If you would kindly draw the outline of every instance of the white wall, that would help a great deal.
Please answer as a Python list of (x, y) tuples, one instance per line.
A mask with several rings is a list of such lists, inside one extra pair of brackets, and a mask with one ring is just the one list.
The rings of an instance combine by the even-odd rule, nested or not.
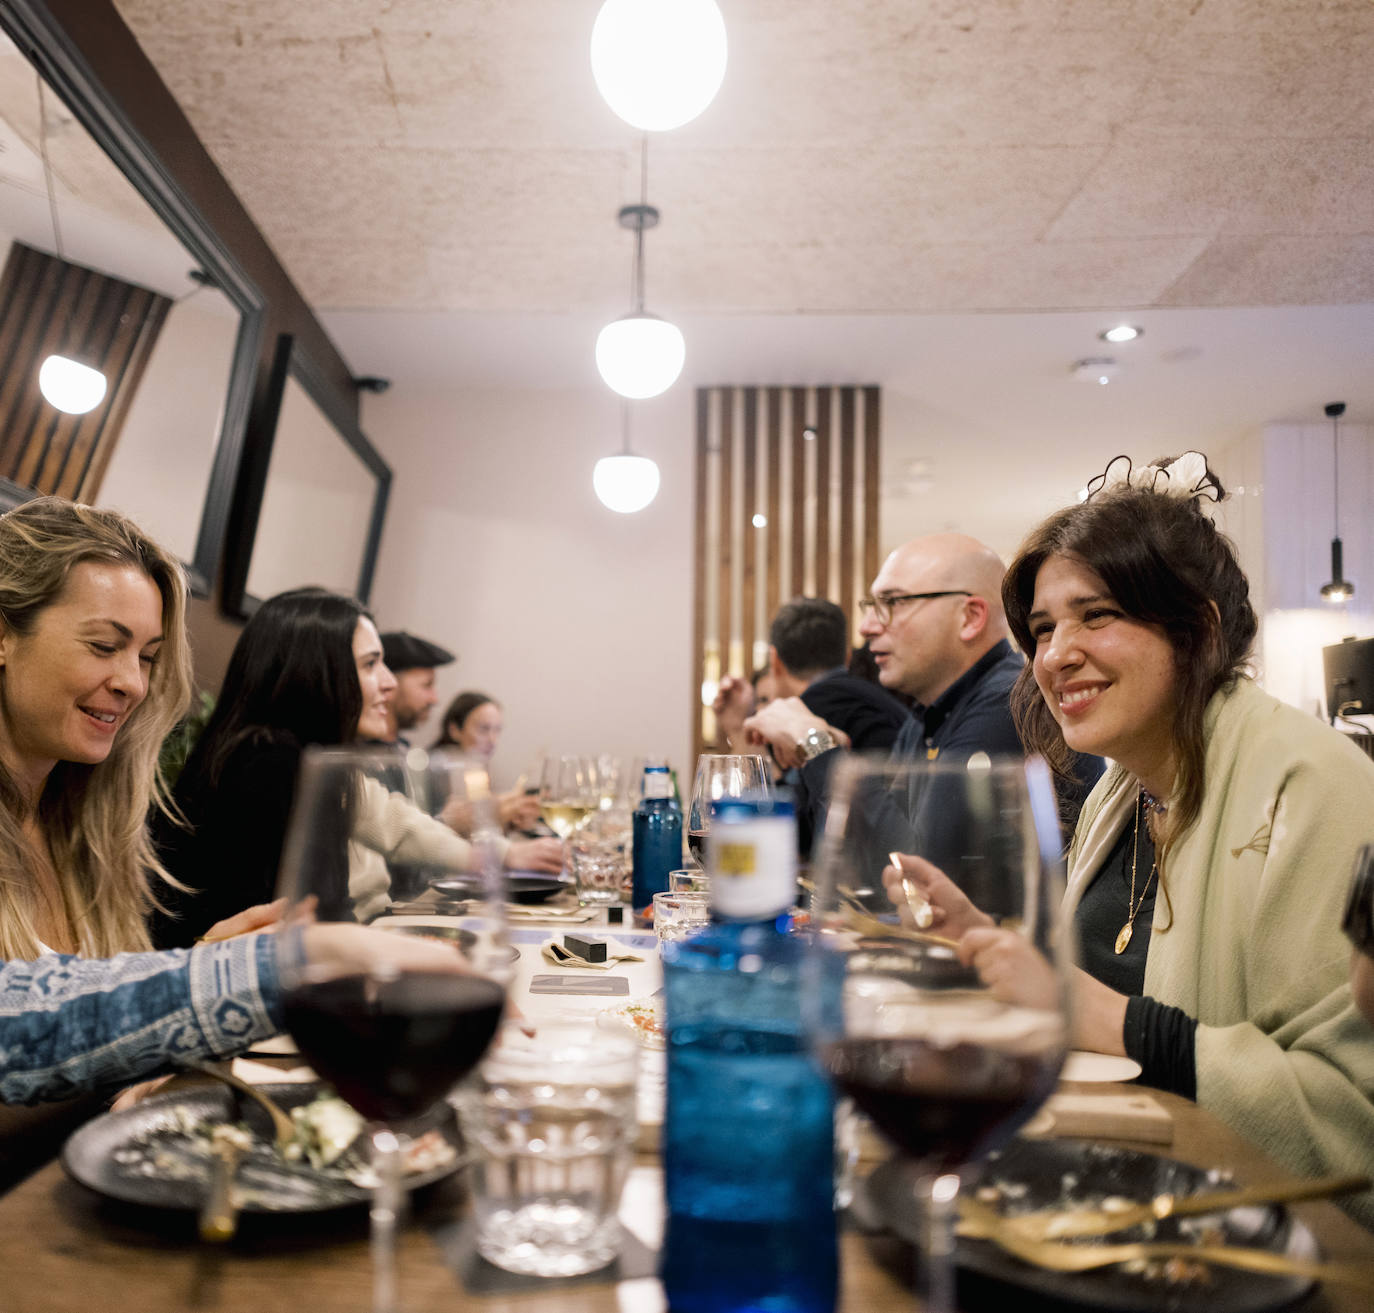
[[(494, 766), (498, 783), (508, 783), (542, 751), (666, 755), (689, 782), (692, 576), (693, 424), (691, 389), (680, 387), (653, 401), (634, 403), (633, 450), (658, 462), (663, 479), (658, 497), (646, 510), (626, 517), (602, 508), (590, 485), (595, 459), (620, 449), (618, 402), (598, 384), (596, 391), (393, 393), (365, 397), (361, 426), (392, 466), (395, 475), (371, 601), (381, 629), (406, 628), (459, 652), (459, 662), (438, 672), (443, 702), (462, 689), (480, 688), (505, 704), (506, 732)], [(437, 730), (438, 710), (416, 736), (423, 743)]]

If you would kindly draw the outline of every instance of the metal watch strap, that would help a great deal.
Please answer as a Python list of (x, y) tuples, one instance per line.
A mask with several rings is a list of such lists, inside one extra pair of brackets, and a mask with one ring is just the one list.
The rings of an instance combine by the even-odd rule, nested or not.
[(804, 763), (838, 746), (837, 741), (829, 730), (812, 726), (806, 731), (796, 744)]

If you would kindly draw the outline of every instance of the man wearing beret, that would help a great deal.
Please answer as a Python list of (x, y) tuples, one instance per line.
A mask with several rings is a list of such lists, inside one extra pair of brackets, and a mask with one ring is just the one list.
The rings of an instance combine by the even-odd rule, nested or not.
[(384, 662), (396, 678), (397, 684), (390, 707), (396, 742), (407, 744), (404, 734), (420, 725), (439, 700), (435, 687), (435, 669), (456, 660), (455, 655), (439, 645), (404, 631), (392, 631), (381, 634)]

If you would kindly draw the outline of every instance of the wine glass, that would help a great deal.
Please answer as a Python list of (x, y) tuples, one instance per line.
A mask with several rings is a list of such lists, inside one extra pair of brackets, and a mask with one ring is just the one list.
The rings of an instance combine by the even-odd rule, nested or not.
[(565, 841), (599, 805), (595, 771), (588, 758), (577, 756), (548, 756), (542, 767), (539, 795), (541, 815), (546, 824)]
[(764, 756), (748, 754), (702, 754), (698, 759), (687, 821), (688, 845), (694, 861), (701, 866), (710, 825), (711, 804), (725, 797), (739, 798), (746, 795), (771, 796), (773, 790), (771, 774)]
[[(1062, 886), (1057, 809), (1048, 770), (1041, 760), (995, 760), (978, 753), (968, 763), (890, 762), (851, 757), (838, 765), (817, 863), (806, 969), (805, 1020), (815, 1053), (838, 1087), (918, 1169), (917, 1203), (924, 1209), (924, 1309), (944, 1313), (953, 1308), (953, 1223), (960, 1168), (998, 1146), (1031, 1117), (1053, 1088), (1068, 1047), (1068, 941), (1059, 911)], [(990, 985), (955, 947), (966, 935), (965, 954), (980, 946)], [(1006, 976), (991, 969), (993, 950), (1017, 967)]]
[[(431, 944), (399, 936), (384, 968), (365, 969), (359, 962), (310, 963), (302, 953), (284, 954), (281, 975), (286, 1025), (304, 1059), (366, 1120), (376, 1181), (372, 1211), (373, 1313), (392, 1313), (396, 1306), (395, 1229), (402, 1208), (401, 1147), (405, 1124), (429, 1112), (478, 1061), (494, 1037), (504, 1009), (510, 958), (504, 922), (505, 888), (495, 841), (496, 819), (484, 765), (444, 752), (311, 748), (304, 754), (281, 863), (279, 893), (289, 899), (285, 925), (368, 920), (386, 907), (389, 863), (401, 864), (424, 881), (442, 877), (461, 886), (471, 913), (464, 924), (473, 934), (463, 949), (466, 970), (413, 969), (416, 948), (429, 968), (435, 964)], [(474, 839), (468, 844), (436, 817), (457, 800), (466, 800), (474, 818)]]

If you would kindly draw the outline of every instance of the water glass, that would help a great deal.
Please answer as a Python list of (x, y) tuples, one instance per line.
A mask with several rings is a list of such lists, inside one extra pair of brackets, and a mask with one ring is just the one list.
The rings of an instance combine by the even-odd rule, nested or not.
[(488, 1057), (457, 1099), (464, 1134), (478, 1149), (471, 1176), (478, 1253), (507, 1271), (545, 1277), (572, 1277), (596, 1270), (615, 1260), (624, 1237), (616, 1213), (632, 1157), (637, 1128), (635, 1086), (638, 1049), (633, 1039), (584, 1023), (541, 1023), (535, 1036), (508, 1025)]
[(669, 871), (669, 892), (676, 893), (691, 892), (708, 893), (710, 888), (710, 875), (700, 868), (692, 867)]
[(653, 898), (653, 924), (660, 944), (668, 940), (680, 940), (707, 925), (710, 919), (709, 895), (703, 891), (669, 892), (656, 893)]
[(590, 830), (574, 833), (571, 842), (571, 865), (580, 903), (584, 905), (601, 905), (619, 902), (621, 898), (621, 884), (626, 862), (626, 841), (618, 835), (604, 835)]

